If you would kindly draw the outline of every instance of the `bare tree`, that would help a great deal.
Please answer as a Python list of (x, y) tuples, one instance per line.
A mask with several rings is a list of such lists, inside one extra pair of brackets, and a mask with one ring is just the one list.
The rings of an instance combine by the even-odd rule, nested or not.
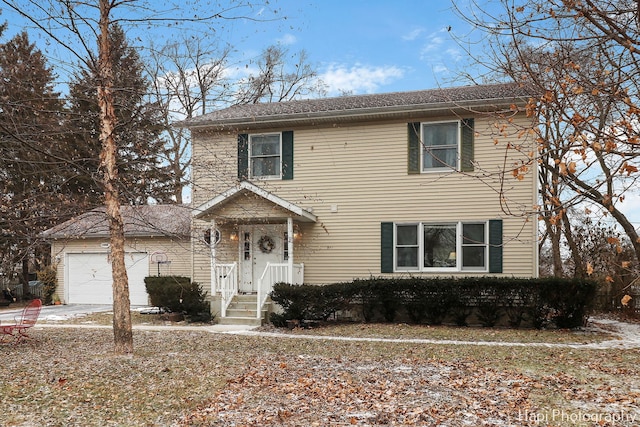
[(178, 43), (172, 42), (157, 50), (151, 50), (147, 71), (153, 83), (152, 95), (161, 111), (164, 128), (165, 148), (162, 156), (172, 172), (172, 191), (174, 199), (179, 204), (183, 203), (183, 191), (189, 180), (188, 175), (191, 163), (190, 156), (190, 139), (187, 128), (172, 126), (176, 120), (191, 118), (197, 115), (207, 113), (215, 108), (229, 104), (232, 95), (229, 82), (225, 76), (225, 70), (230, 52), (230, 47), (219, 49), (214, 46), (205, 46), (204, 39), (189, 38)]
[[(638, 233), (625, 212), (624, 198), (637, 184), (640, 156), (640, 142), (638, 120), (640, 116), (640, 69), (638, 62), (640, 51), (636, 0), (615, 2), (590, 0), (579, 1), (559, 0), (527, 0), (516, 6), (510, 0), (498, 0), (491, 3), (491, 10), (486, 4), (475, 7), (471, 13), (458, 9), (461, 15), (483, 32), (485, 51), (468, 50), (477, 65), (488, 71), (487, 78), (512, 79), (534, 88), (539, 95), (526, 110), (538, 120), (538, 152), (531, 154), (539, 163), (543, 206), (541, 215), (550, 228), (547, 233), (557, 239), (562, 226), (564, 236), (572, 237), (567, 216), (569, 207), (580, 205), (591, 212), (611, 219), (623, 230), (632, 246), (636, 259), (640, 260), (640, 241)], [(574, 259), (579, 260), (579, 249), (575, 248)], [(588, 264), (583, 266), (588, 274), (593, 267)]]
[(252, 70), (248, 77), (237, 80), (231, 79), (229, 70), (234, 67), (230, 46), (219, 48), (214, 44), (205, 42), (205, 38), (190, 38), (177, 43), (173, 42), (157, 50), (152, 50), (148, 72), (154, 84), (153, 95), (161, 109), (165, 122), (165, 143), (164, 160), (172, 170), (173, 184), (173, 196), (177, 203), (182, 203), (182, 191), (188, 184), (188, 177), (191, 161), (189, 157), (190, 137), (186, 128), (172, 126), (177, 119), (186, 119), (235, 104), (283, 101), (325, 95), (324, 84), (318, 77), (317, 72), (308, 61), (305, 51), (292, 55), (283, 46), (270, 46), (265, 49), (254, 65), (252, 60), (245, 68)]
[[(214, 23), (250, 15), (257, 2), (238, 0), (226, 4), (212, 11), (208, 4), (195, 12), (191, 7), (199, 8), (197, 1), (191, 6), (185, 3), (175, 4), (128, 0), (100, 0), (98, 4), (70, 2), (63, 0), (1, 0), (5, 8), (27, 20), (33, 28), (47, 36), (48, 42), (85, 64), (88, 69), (94, 70), (98, 80), (97, 96), (100, 109), (100, 141), (102, 145), (100, 156), (100, 170), (107, 216), (111, 237), (111, 254), (114, 301), (114, 318), (113, 322), (115, 351), (120, 354), (130, 354), (133, 350), (133, 338), (131, 324), (127, 275), (124, 260), (124, 229), (120, 209), (120, 199), (118, 189), (117, 149), (114, 133), (117, 123), (113, 98), (114, 71), (111, 56), (110, 32), (113, 24), (120, 24), (123, 28), (143, 26), (148, 34), (157, 26), (171, 26), (172, 32), (193, 31), (201, 34), (214, 33)], [(92, 48), (93, 42), (97, 42), (98, 52), (97, 57)], [(258, 18), (249, 18), (257, 21), (266, 19), (263, 14)], [(139, 37), (141, 43), (145, 38), (143, 32)]]
[(242, 104), (265, 102), (273, 102), (286, 101), (313, 96), (320, 96), (326, 94), (324, 83), (319, 79), (316, 70), (308, 62), (307, 53), (303, 50), (292, 56), (286, 48), (280, 45), (274, 45), (266, 48), (256, 62), (255, 66), (257, 70), (239, 83), (240, 88), (235, 103)]

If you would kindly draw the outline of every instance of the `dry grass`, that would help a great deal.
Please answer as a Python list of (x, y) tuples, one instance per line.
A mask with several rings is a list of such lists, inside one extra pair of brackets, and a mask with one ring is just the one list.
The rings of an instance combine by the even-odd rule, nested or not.
[[(606, 415), (616, 412), (639, 417), (640, 379), (635, 375), (640, 356), (637, 350), (580, 350), (559, 348), (432, 345), (409, 343), (335, 341), (239, 336), (187, 331), (135, 332), (135, 353), (132, 357), (114, 356), (111, 330), (43, 328), (33, 331), (36, 341), (20, 346), (0, 345), (0, 403), (4, 414), (0, 423), (4, 426), (122, 426), (214, 425), (218, 426), (383, 425), (544, 425), (526, 419), (559, 411)], [(341, 325), (341, 335), (386, 335), (399, 332), (407, 336), (421, 335), (425, 332), (399, 325), (397, 329), (380, 326)], [(581, 425), (558, 422), (551, 425)]]
[(291, 330), (267, 326), (260, 329), (269, 332), (277, 332), (301, 335), (338, 336), (365, 338), (410, 339), (427, 340), (443, 340), (473, 342), (543, 343), (566, 344), (577, 344), (594, 343), (608, 340), (617, 339), (617, 337), (609, 333), (591, 328), (572, 330), (547, 330), (473, 327), (437, 326), (402, 324), (333, 323), (329, 322), (317, 327), (307, 329), (303, 328), (295, 328)]
[[(328, 322), (316, 327), (307, 329), (303, 328), (290, 329), (267, 326), (259, 329), (266, 332), (274, 332), (301, 335), (332, 336), (366, 338), (442, 340), (478, 342), (547, 343), (568, 344), (577, 344), (594, 343), (618, 338), (609, 333), (591, 328), (572, 330), (548, 330), (470, 327), (439, 326), (381, 323), (372, 324), (360, 323), (342, 323)], [(40, 321), (44, 323), (54, 323), (93, 325), (112, 325), (113, 316), (111, 312), (104, 312), (77, 317), (62, 321)], [(139, 325), (190, 326), (203, 324), (191, 324), (184, 322), (171, 322), (166, 315), (150, 315), (132, 311), (132, 325)]]

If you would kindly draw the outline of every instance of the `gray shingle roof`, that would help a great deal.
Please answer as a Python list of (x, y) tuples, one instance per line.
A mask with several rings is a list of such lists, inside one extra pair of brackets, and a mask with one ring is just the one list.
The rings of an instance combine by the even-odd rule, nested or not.
[(181, 125), (187, 127), (248, 125), (258, 122), (264, 123), (288, 121), (313, 120), (330, 117), (355, 117), (364, 115), (407, 112), (420, 110), (451, 109), (482, 105), (506, 105), (510, 102), (522, 103), (532, 95), (532, 91), (515, 83), (465, 86), (405, 92), (401, 92), (289, 101), (285, 102), (238, 105), (216, 111), (183, 121)]
[[(144, 205), (140, 206), (121, 206), (121, 212), (125, 225), (125, 237), (135, 236), (140, 237), (146, 236), (153, 237), (167, 236), (184, 238), (190, 235), (191, 208), (184, 205)], [(104, 208), (98, 208), (42, 232), (43, 237), (55, 239), (64, 238), (108, 237), (109, 231)]]

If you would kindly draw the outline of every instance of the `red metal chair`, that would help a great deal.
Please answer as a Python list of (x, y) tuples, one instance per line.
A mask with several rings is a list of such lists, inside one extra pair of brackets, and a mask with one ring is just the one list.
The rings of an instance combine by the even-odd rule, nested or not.
[[(0, 324), (0, 333), (3, 339), (0, 340), (2, 343), (7, 342), (11, 339), (14, 339), (14, 344), (18, 344), (27, 338), (30, 338), (26, 331), (36, 324), (39, 315), (41, 310), (42, 304), (41, 299), (34, 299), (26, 306), (24, 308), (20, 316), (16, 316), (14, 324), (4, 325)], [(8, 335), (10, 338), (6, 339)]]

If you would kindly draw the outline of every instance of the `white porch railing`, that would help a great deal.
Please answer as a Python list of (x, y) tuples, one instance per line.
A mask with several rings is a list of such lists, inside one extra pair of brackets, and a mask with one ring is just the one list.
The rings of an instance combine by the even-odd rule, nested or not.
[[(269, 294), (273, 289), (273, 284), (280, 282), (289, 282), (289, 277), (288, 273), (289, 265), (288, 263), (267, 263), (267, 264), (263, 273), (258, 281), (257, 294), (257, 311), (256, 316), (259, 320), (262, 316), (262, 308)], [(304, 264), (293, 264), (292, 284), (302, 284), (304, 277)]]
[(215, 285), (214, 292), (220, 292), (221, 296), (221, 311), (220, 313), (221, 317), (226, 317), (226, 311), (233, 298), (238, 292), (238, 284), (237, 263), (231, 264), (215, 264), (214, 268), (215, 280)]

